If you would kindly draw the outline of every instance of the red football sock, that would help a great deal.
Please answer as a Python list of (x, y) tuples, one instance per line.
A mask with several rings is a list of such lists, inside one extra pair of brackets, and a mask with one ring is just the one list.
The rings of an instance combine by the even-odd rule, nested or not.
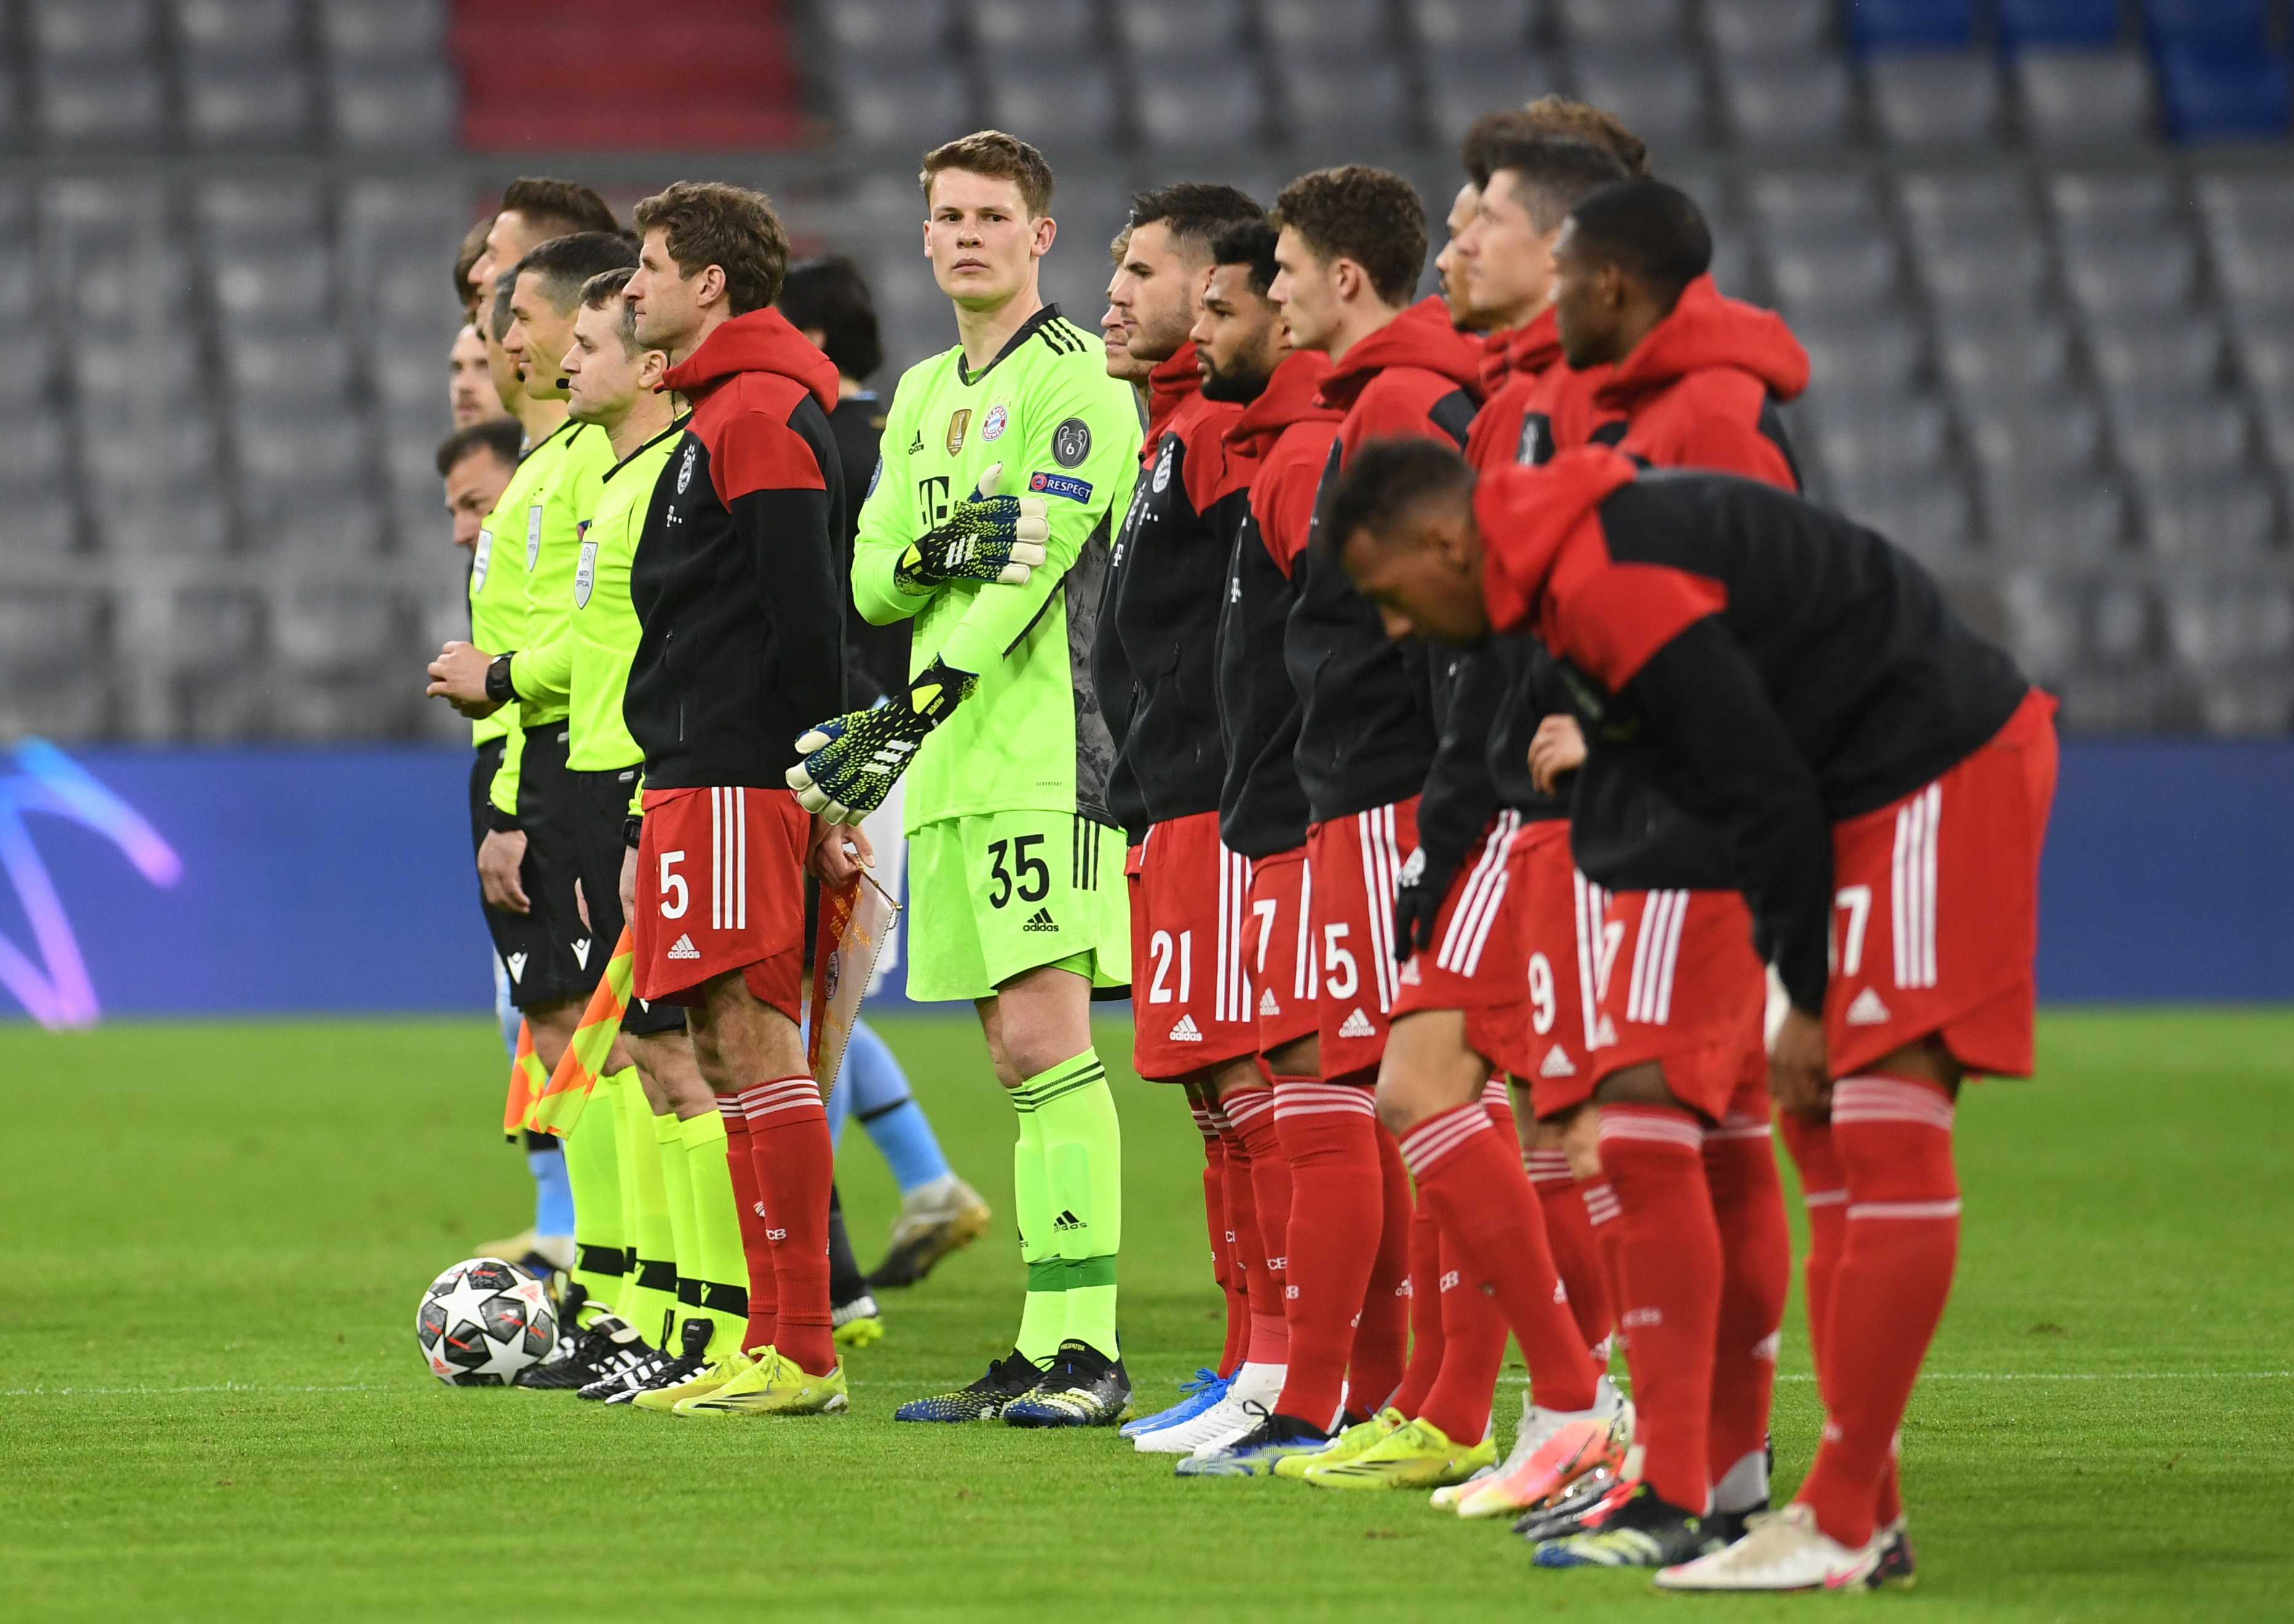
[(1249, 1358), (1255, 1363), (1287, 1364), (1289, 1336), (1287, 1313), (1287, 1228), (1292, 1196), (1290, 1175), (1275, 1121), (1274, 1096), (1271, 1086), (1249, 1085), (1229, 1092), (1220, 1102), (1220, 1113), (1240, 1135), (1249, 1157), (1253, 1207), (1268, 1295), (1252, 1298)]
[(1493, 1131), (1489, 1116), (1476, 1101), (1422, 1120), (1406, 1137), (1403, 1152), (1418, 1181), (1421, 1199), (1433, 1206), (1442, 1232), (1445, 1256), (1453, 1260), (1468, 1286), (1490, 1291), (1525, 1353), (1536, 1403), (1550, 1409), (1578, 1411), (1593, 1404), (1598, 1374), (1560, 1293), (1546, 1241), (1540, 1206), (1519, 1163), (1517, 1148)]
[(772, 1345), (809, 1375), (826, 1375), (837, 1362), (832, 1335), (827, 1239), (830, 1190), (834, 1171), (834, 1153), (818, 1088), (810, 1076), (800, 1075), (772, 1081), (742, 1092), (741, 1101), (749, 1133), (752, 1161), (767, 1212), (777, 1304), (777, 1324)]
[[(1814, 1123), (1793, 1113), (1779, 1113), (1777, 1120), (1788, 1149), (1799, 1171), (1810, 1240), (1803, 1271), (1812, 1356), (1821, 1400), (1828, 1409), (1833, 1399), (1823, 1334), (1844, 1235), (1848, 1194), (1845, 1175), (1840, 1168), (1828, 1123)], [(1882, 1479), (1876, 1509), (1877, 1522), (1883, 1525), (1900, 1515), (1901, 1503), (1895, 1454), (1891, 1452)]]
[(749, 1318), (743, 1344), (744, 1352), (771, 1345), (777, 1328), (775, 1276), (745, 1121), (737, 1096), (716, 1096), (716, 1103), (727, 1129), (728, 1168), (736, 1196), (748, 1284)]
[[(1722, 1271), (1715, 1344), (1706, 1458), (1717, 1485), (1729, 1484), (1734, 1504), (1715, 1500), (1718, 1512), (1753, 1510), (1767, 1499), (1766, 1450), (1780, 1328), (1790, 1275), (1790, 1234), (1766, 1118), (1732, 1113), (1704, 1136), (1702, 1158), (1721, 1249)], [(1748, 1456), (1756, 1463), (1731, 1480)]]
[(1204, 1203), (1215, 1280), (1219, 1287), (1226, 1307), (1224, 1342), (1216, 1368), (1222, 1376), (1231, 1376), (1242, 1361), (1249, 1334), (1246, 1283), (1233, 1269), (1234, 1238), (1225, 1215), (1224, 1152), (1216, 1114), (1202, 1103), (1191, 1100), (1191, 1110), (1203, 1140), (1206, 1163), (1203, 1177)]
[(1438, 1376), (1444, 1354), (1444, 1312), (1439, 1282), (1443, 1274), (1439, 1230), (1430, 1208), (1421, 1203), (1414, 1210), (1410, 1230), (1410, 1275), (1409, 1326), (1412, 1343), (1402, 1381), (1389, 1402), (1409, 1418), (1419, 1417)]
[(1525, 1169), (1539, 1201), (1550, 1253), (1579, 1331), (1590, 1350), (1598, 1348), (1613, 1327), (1610, 1301), (1589, 1214), (1565, 1152), (1557, 1149), (1525, 1152)]
[(1382, 1213), (1374, 1101), (1369, 1087), (1288, 1076), (1275, 1079), (1277, 1128), (1290, 1171), (1293, 1196), (1287, 1233), (1289, 1346), (1284, 1387), (1275, 1411), (1319, 1429), (1330, 1427), (1339, 1409), (1344, 1376), (1354, 1345), (1355, 1320), (1379, 1245)]
[(1871, 1537), (1902, 1415), (1948, 1298), (1959, 1234), (1960, 1204), (1951, 1154), (1952, 1103), (1942, 1089), (1923, 1081), (1871, 1075), (1843, 1080), (1834, 1087), (1830, 1135), (1849, 1192), (1843, 1242), (1830, 1295), (1825, 1335), (1826, 1420), (1814, 1464), (1796, 1498), (1810, 1506), (1822, 1531), (1842, 1544), (1859, 1547)]
[(1380, 1125), (1375, 1133), (1380, 1179), (1380, 1237), (1358, 1315), (1347, 1374), (1349, 1409), (1365, 1417), (1386, 1407), (1401, 1382), (1408, 1352), (1411, 1276), (1410, 1234), (1413, 1206), (1409, 1176), (1392, 1135)]
[(1236, 1238), (1232, 1264), (1245, 1279), (1247, 1303), (1245, 1360), (1256, 1359), (1261, 1323), (1272, 1315), (1280, 1324), (1280, 1300), (1268, 1278), (1265, 1263), (1265, 1252), (1257, 1218), (1252, 1163), (1245, 1141), (1224, 1111), (1223, 1100), (1218, 1114), (1224, 1155), (1224, 1174), (1228, 1223)]
[(1619, 1262), (1623, 1287), (1617, 1317), (1629, 1339), (1639, 1442), (1645, 1449), (1644, 1479), (1663, 1499), (1695, 1514), (1705, 1511), (1711, 1483), (1706, 1446), (1710, 1416), (1713, 1345), (1720, 1291), (1720, 1244), (1704, 1173), (1701, 1124), (1688, 1111), (1670, 1107), (1605, 1104), (1601, 1108), (1599, 1154), (1619, 1207)]
[(1435, 1295), (1438, 1299), (1444, 1348), (1436, 1379), (1417, 1415), (1441, 1429), (1453, 1442), (1477, 1442), (1489, 1427), (1495, 1385), (1502, 1367), (1509, 1329), (1502, 1310), (1490, 1294), (1466, 1281), (1462, 1258), (1444, 1241), (1438, 1263)]

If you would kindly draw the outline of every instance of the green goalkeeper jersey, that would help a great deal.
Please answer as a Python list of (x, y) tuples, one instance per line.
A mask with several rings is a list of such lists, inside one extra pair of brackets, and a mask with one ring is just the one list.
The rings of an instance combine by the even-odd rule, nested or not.
[[(537, 532), (540, 517), (537, 501), (576, 425), (565, 422), (530, 450), (520, 461), (481, 529), (474, 551), (468, 586), (472, 645), (492, 654), (519, 646), (526, 637), (527, 613), (525, 539)], [(507, 707), (473, 723), (473, 742), (476, 746), (517, 732), (517, 712)]]
[[(923, 743), (905, 781), (905, 822), (909, 832), (945, 818), (1018, 809), (1078, 813), (1111, 824), (1106, 790), (1115, 751), (1091, 678), (1090, 658), (1111, 539), (1136, 478), (1141, 422), (1134, 391), (1105, 372), (1101, 341), (1045, 305), (978, 375), (969, 372), (961, 345), (909, 369), (899, 380), (883, 433), (879, 464), (859, 516), (853, 565), (855, 604), (873, 625), (913, 616), (912, 673), (939, 659), (980, 678), (976, 691)], [(1046, 498), (1050, 527), (1046, 560), (1024, 587), (955, 581), (917, 597), (897, 585), (894, 566), (917, 535), (945, 520), (991, 464), (1003, 465), (999, 492)]]
[(614, 770), (642, 763), (643, 756), (623, 719), (623, 698), (641, 628), (628, 589), (630, 570), (655, 486), (683, 433), (687, 419), (681, 418), (594, 481), (595, 500), (576, 524), (577, 549), (568, 581), (563, 628), (549, 640), (518, 651), (512, 661), (511, 686), (531, 703), (544, 709), (553, 705), (568, 719), (570, 768), (580, 771)]

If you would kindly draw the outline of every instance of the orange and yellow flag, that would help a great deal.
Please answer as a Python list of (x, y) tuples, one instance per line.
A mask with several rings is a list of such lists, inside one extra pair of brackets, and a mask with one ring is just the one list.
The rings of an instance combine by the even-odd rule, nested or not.
[(571, 1132), (581, 1116), (615, 1041), (632, 992), (634, 959), (631, 934), (625, 927), (565, 1052), (556, 1068), (530, 1101), (525, 1125), (535, 1132), (562, 1136)]
[(525, 1126), (533, 1099), (547, 1081), (534, 1048), (531, 1023), (522, 1018), (509, 1076), (503, 1125), (505, 1135), (513, 1138)]

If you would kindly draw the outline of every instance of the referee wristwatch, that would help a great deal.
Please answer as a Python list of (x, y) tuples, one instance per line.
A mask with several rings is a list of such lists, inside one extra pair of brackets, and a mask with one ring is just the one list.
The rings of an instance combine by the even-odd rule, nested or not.
[(520, 699), (511, 681), (511, 668), (515, 650), (496, 657), (487, 667), (484, 686), (485, 695), (490, 700), (501, 704)]

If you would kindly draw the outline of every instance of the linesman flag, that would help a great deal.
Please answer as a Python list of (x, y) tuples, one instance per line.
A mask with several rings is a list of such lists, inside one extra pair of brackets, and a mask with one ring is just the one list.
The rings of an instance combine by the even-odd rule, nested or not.
[(564, 1055), (545, 1085), (532, 1101), (525, 1125), (535, 1132), (565, 1137), (577, 1124), (616, 1039), (632, 994), (634, 958), (631, 933), (625, 925)]
[(515, 1052), (510, 1069), (503, 1124), (505, 1137), (514, 1139), (527, 1122), (533, 1102), (549, 1080), (541, 1065), (535, 1050), (530, 1021), (522, 1017)]
[(858, 1010), (878, 957), (900, 911), (900, 905), (864, 871), (843, 888), (822, 887), (814, 960), (809, 1057), (812, 1075), (824, 1098), (833, 1090)]

